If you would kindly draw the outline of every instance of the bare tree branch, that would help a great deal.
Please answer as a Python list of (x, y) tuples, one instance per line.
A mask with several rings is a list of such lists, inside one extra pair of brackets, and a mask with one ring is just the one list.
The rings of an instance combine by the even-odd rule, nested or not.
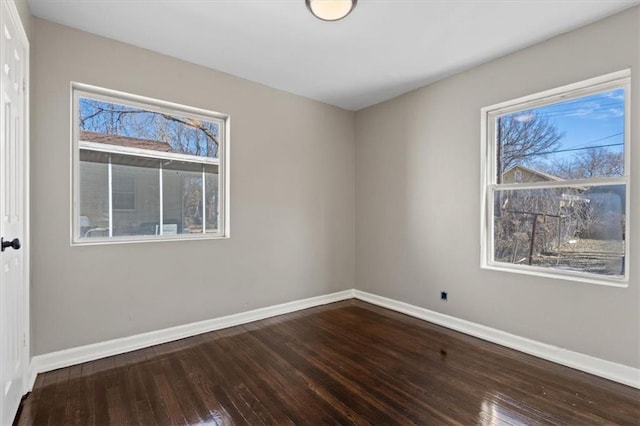
[(501, 138), (497, 143), (501, 143), (502, 163), (502, 170), (498, 173), (502, 173), (517, 164), (525, 164), (533, 161), (533, 157), (537, 154), (553, 150), (558, 144), (559, 140), (563, 137), (563, 133), (559, 132), (555, 125), (547, 119), (533, 113), (527, 114), (523, 114), (516, 116), (511, 115), (499, 118), (498, 122)]
[[(96, 102), (89, 104), (94, 111), (86, 117), (81, 117), (80, 125), (83, 129), (96, 131), (95, 127), (88, 124), (90, 120), (99, 118), (102, 116), (110, 116), (110, 127), (118, 128), (126, 125), (123, 118), (129, 115), (143, 114), (160, 117), (165, 120), (181, 124), (194, 129), (200, 132), (210, 141), (214, 144), (217, 150), (219, 146), (219, 142), (217, 137), (202, 121), (189, 118), (185, 119), (167, 114), (138, 109), (114, 108), (107, 108)], [(168, 142), (181, 150), (186, 151), (186, 147), (181, 141), (172, 139), (169, 135), (165, 135), (164, 139)], [(212, 151), (207, 143), (207, 155), (210, 155)], [(156, 127), (156, 133), (166, 133), (161, 129)], [(200, 151), (199, 144), (196, 144), (196, 149), (199, 154)]]

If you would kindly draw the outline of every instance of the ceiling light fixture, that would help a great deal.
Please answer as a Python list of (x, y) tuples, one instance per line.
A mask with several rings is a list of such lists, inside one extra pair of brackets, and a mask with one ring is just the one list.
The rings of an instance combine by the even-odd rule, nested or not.
[(307, 7), (316, 18), (326, 21), (336, 21), (345, 18), (355, 7), (357, 3), (357, 0), (305, 0)]

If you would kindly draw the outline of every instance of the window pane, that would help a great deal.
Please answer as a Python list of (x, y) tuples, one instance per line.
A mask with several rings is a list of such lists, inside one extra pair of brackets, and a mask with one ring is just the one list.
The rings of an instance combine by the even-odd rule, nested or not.
[(499, 262), (585, 272), (599, 275), (624, 276), (625, 236), (625, 184), (602, 186), (549, 188), (545, 189), (494, 191), (494, 261)]
[(135, 192), (128, 193), (120, 192), (116, 192), (114, 189), (113, 196), (113, 210), (135, 210)]
[(159, 185), (159, 160), (114, 154), (110, 154), (112, 158), (113, 222), (113, 236), (155, 235), (157, 233), (155, 225), (159, 223), (160, 214)]
[(135, 210), (135, 192), (136, 178), (135, 174), (132, 170), (116, 168), (117, 173), (113, 173), (112, 178), (112, 190), (113, 194), (112, 201), (114, 210)]
[(99, 143), (165, 152), (171, 152), (206, 157), (217, 158), (220, 134), (220, 125), (216, 122), (181, 116), (177, 114), (162, 113), (122, 103), (116, 103), (93, 99), (85, 97), (79, 97), (79, 123), (80, 133), (79, 137), (81, 141)]
[(499, 116), (496, 120), (497, 160), (497, 183), (524, 182), (575, 179), (584, 179), (601, 176), (622, 176), (624, 172), (624, 121), (625, 90), (621, 88), (549, 105)]
[(176, 161), (163, 162), (163, 234), (179, 234), (202, 233), (203, 229), (202, 213), (203, 209), (202, 200), (202, 164)]
[(82, 150), (80, 152), (79, 177), (79, 211), (78, 234), (80, 238), (105, 237), (109, 236), (109, 204), (108, 181), (108, 154)]
[(217, 166), (205, 165), (205, 175), (206, 201), (205, 205), (206, 209), (205, 219), (206, 227), (206, 232), (217, 232), (219, 227), (218, 222), (219, 214), (218, 210), (219, 190), (219, 175)]

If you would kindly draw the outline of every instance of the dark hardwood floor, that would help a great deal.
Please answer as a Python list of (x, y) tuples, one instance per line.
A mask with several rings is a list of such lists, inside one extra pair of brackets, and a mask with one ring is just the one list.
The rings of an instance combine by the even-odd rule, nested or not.
[(580, 425), (603, 424), (640, 424), (640, 390), (635, 389), (552, 363), (356, 300), (351, 300), (281, 316), (46, 373), (38, 376), (33, 392), (25, 400), (16, 424), (141, 425), (228, 424), (385, 424), (567, 424)]

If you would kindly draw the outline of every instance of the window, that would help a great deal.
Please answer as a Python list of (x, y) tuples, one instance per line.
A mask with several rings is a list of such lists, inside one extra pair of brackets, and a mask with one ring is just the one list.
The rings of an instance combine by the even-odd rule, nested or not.
[(629, 190), (629, 144), (630, 122), (629, 106), (630, 72), (625, 70), (578, 83), (495, 105), (482, 109), (483, 151), (482, 267), (536, 275), (557, 277), (595, 283), (626, 285), (628, 268)]
[(226, 115), (75, 83), (72, 87), (73, 93), (73, 211), (72, 242), (76, 244), (225, 237), (229, 235), (228, 208), (228, 159), (229, 119)]

